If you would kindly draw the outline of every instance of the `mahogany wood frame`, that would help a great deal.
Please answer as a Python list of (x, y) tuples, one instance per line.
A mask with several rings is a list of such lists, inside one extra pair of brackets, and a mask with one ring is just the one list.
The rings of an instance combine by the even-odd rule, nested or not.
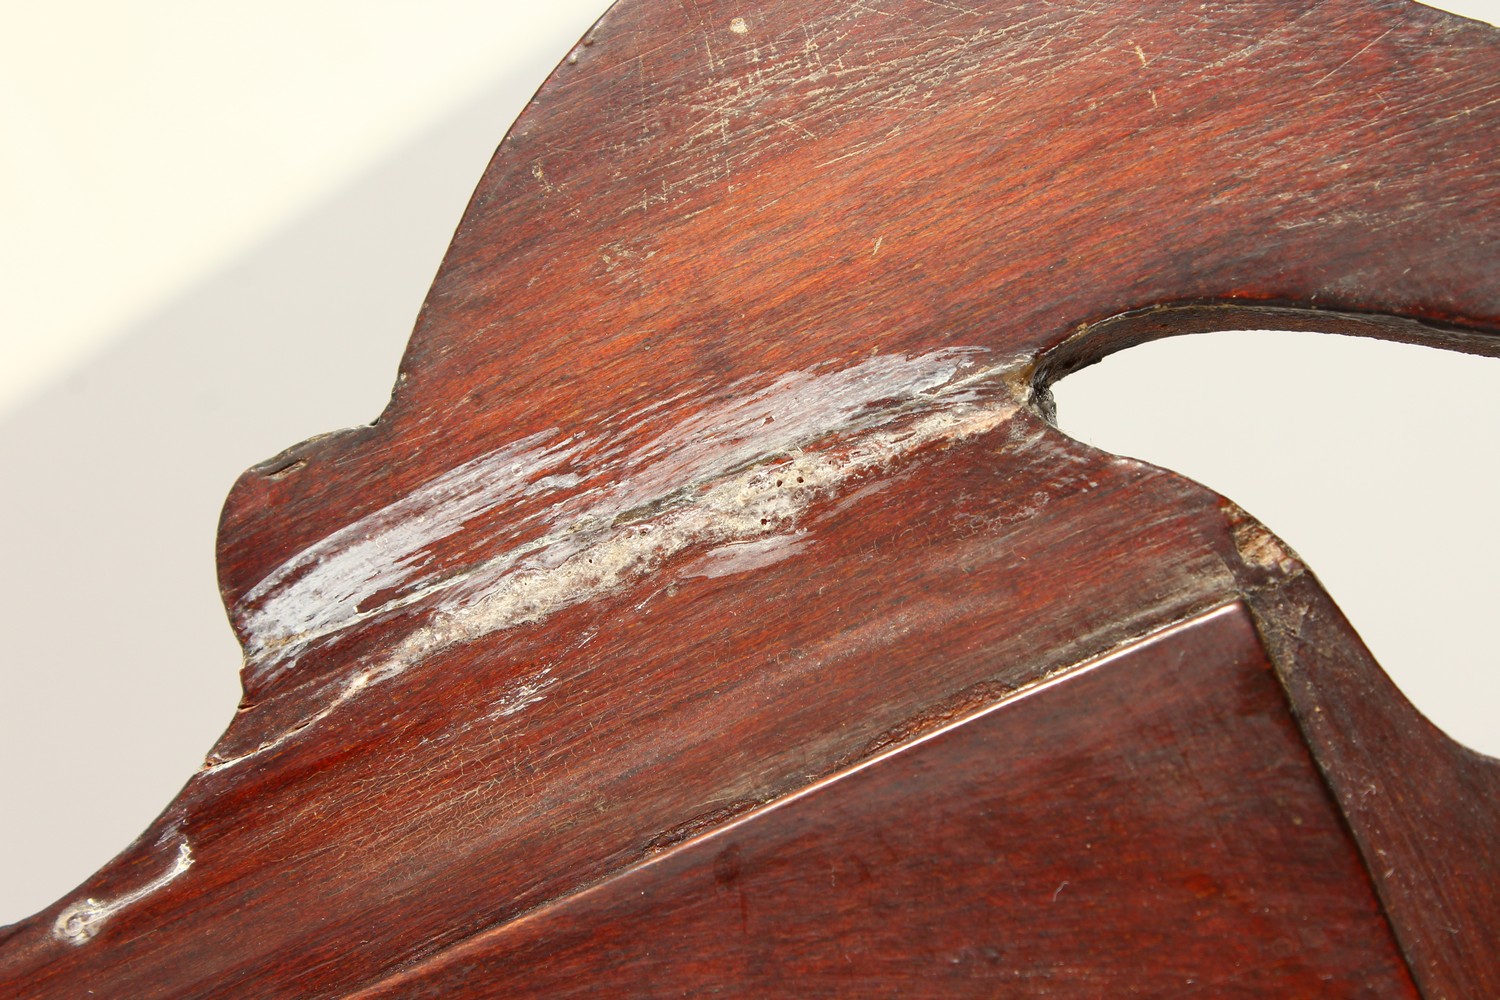
[[(1403, 1), (1199, 3), (625, 0), (569, 55), (498, 149), (453, 239), (380, 422), (307, 442), (244, 474), (224, 507), (220, 586), (246, 653), (243, 705), (202, 769), (148, 831), (74, 894), (0, 936), (0, 989), (17, 996), (240, 996), (744, 992), (1113, 995), (1349, 993), (1462, 998), (1500, 995), (1500, 770), (1434, 730), (1400, 698), (1296, 556), (1230, 502), (1178, 476), (1071, 442), (1048, 423), (1047, 384), (1113, 350), (1154, 336), (1271, 323), (1499, 353), (1500, 32)], [(1039, 910), (1027, 887), (1075, 884), (1092, 887), (1094, 907)], [(1097, 837), (1117, 864), (1151, 861), (1148, 881), (1084, 863)], [(1223, 815), (1254, 845), (1226, 862)]]

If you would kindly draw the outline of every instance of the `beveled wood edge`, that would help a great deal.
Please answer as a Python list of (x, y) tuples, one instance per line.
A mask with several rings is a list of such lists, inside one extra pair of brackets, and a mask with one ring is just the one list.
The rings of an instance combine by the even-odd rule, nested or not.
[(1500, 996), (1500, 971), (1490, 935), (1500, 918), (1500, 761), (1462, 745), (1425, 717), (1389, 678), (1334, 602), (1295, 554), (1268, 530), (1226, 500), (1226, 511), (1241, 558), (1236, 570), (1257, 633), (1289, 699), (1291, 711), (1328, 790), (1352, 836), (1419, 990), (1427, 997)]
[[(1209, 606), (1124, 641), (1105, 652), (1053, 672), (978, 709), (972, 710), (817, 780), (792, 793), (741, 814), (671, 845), (654, 855), (611, 873), (607, 877), (553, 898), (527, 912), (480, 931), (445, 948), (423, 956), (355, 989), (349, 997), (374, 999), (414, 983), (429, 972), (470, 955), (479, 956), (519, 926), (541, 919), (588, 896), (609, 892), (616, 885), (680, 855), (731, 835), (734, 831), (899, 756), (904, 755), (986, 717), (1116, 663), (1150, 647), (1160, 645), (1207, 624), (1231, 617), (1242, 617), (1270, 659), (1270, 650), (1264, 644), (1253, 608), (1244, 596), (1234, 596), (1212, 602)], [(1340, 811), (1338, 801), (1325, 784), (1334, 811)]]

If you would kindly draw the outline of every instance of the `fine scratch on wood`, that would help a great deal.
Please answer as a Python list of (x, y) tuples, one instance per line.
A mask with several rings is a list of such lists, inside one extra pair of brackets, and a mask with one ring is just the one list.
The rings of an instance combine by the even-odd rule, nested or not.
[(1357, 59), (1367, 51), (1392, 33), (1394, 29), (1388, 29), (1378, 36), (1370, 41), (1347, 59), (1326, 73), (1312, 84), (1308, 89), (1313, 89), (1337, 74)]

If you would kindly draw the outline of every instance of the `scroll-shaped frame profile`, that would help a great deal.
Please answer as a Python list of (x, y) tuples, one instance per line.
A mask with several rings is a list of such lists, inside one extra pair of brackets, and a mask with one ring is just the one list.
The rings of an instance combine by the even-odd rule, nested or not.
[[(1144, 337), (1261, 322), (1358, 332), (1500, 354), (1500, 168), (1491, 149), (1500, 117), (1500, 34), (1408, 2), (997, 4), (980, 8), (918, 0), (764, 5), (630, 0), (615, 6), (559, 68), (501, 145), (466, 212), (418, 322), (391, 404), (377, 425), (315, 439), (244, 475), (225, 504), (220, 539), (220, 586), (246, 653), (244, 705), (200, 772), (139, 841), (67, 899), (6, 933), (0, 980), (23, 995), (64, 995), (86, 980), (132, 995), (343, 993), (545, 906), (972, 709), (1229, 601), (1247, 601), (1365, 857), (1400, 852), (1408, 863), (1374, 878), (1416, 978), (1434, 994), (1495, 987), (1468, 943), (1436, 928), (1495, 925), (1495, 773), (1407, 716), (1315, 585), (1260, 527), (1201, 486), (1070, 442), (1045, 421), (1039, 390), (1060, 373)], [(1432, 894), (1441, 856), (1466, 852), (1482, 877), (1460, 895)], [(1421, 776), (1370, 753), (1369, 732), (1406, 739)], [(1391, 803), (1419, 803), (1420, 835)], [(1359, 782), (1392, 790), (1371, 805)]]

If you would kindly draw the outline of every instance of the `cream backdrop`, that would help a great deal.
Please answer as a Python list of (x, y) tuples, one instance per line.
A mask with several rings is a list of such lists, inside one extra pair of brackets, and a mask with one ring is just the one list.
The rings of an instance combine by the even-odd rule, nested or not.
[[(212, 548), (219, 506), (238, 471), (307, 436), (373, 419), (385, 401), (411, 321), (469, 193), (505, 128), (553, 66), (605, 7), (603, 0), (382, 2), (261, 0), (251, 15), (229, 5), (173, 0), (10, 4), (0, 45), (0, 275), (0, 546), (0, 628), (0, 923), (21, 918), (68, 892), (144, 829), (198, 766), (238, 701), (238, 654), (216, 593)], [(1500, 550), (1489, 509), (1500, 442), (1500, 361), (1315, 335), (1221, 334), (1137, 347), (1058, 386), (1061, 425), (1083, 439), (1181, 471), (1236, 499), (1306, 557), (1407, 694), (1440, 725), (1472, 746), (1500, 755), (1500, 679), (1486, 628)], [(1500, 3), (1476, 0), (1445, 7), (1495, 22)]]

